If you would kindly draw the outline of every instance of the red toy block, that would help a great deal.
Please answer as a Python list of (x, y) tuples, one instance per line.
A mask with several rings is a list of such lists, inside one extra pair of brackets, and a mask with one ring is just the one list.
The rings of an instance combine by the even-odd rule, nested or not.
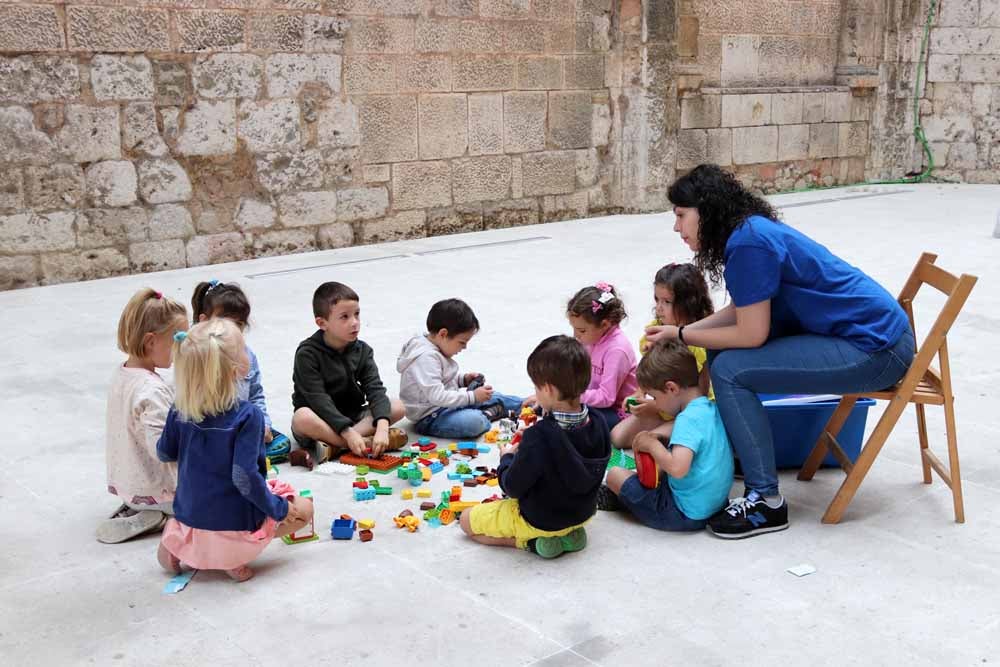
[(362, 542), (372, 541), (373, 537), (373, 532), (367, 529), (359, 531), (359, 537)]
[(648, 452), (638, 452), (635, 454), (636, 470), (640, 482), (643, 487), (652, 489), (657, 487), (659, 479), (659, 475), (657, 467), (653, 458)]
[(433, 462), (429, 459), (423, 458), (418, 458), (418, 462), (423, 465), (429, 467), (431, 466)]
[(478, 449), (472, 448), (462, 449), (458, 450), (458, 454), (472, 458), (475, 458), (479, 453)]
[(340, 514), (340, 519), (345, 520), (353, 520), (353, 519), (350, 515), (346, 514), (342, 514), (341, 516)]
[(417, 445), (421, 452), (426, 452), (435, 450), (437, 447), (436, 443), (432, 442), (426, 445)]
[(372, 458), (360, 457), (348, 452), (341, 455), (338, 462), (346, 465), (357, 466), (361, 465), (368, 466), (370, 469), (382, 471), (390, 471), (401, 465), (403, 461), (401, 457), (385, 454), (377, 458)]
[(353, 487), (362, 489), (366, 489), (370, 486), (369, 485), (367, 481), (356, 481), (353, 483)]
[(517, 431), (519, 432), (516, 432), (511, 441), (511, 445), (516, 445), (520, 443), (522, 438), (522, 431)]

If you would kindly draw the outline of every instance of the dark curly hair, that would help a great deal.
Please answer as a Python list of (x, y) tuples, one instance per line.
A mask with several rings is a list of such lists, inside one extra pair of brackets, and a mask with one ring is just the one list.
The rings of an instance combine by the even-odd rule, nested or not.
[(675, 206), (697, 209), (700, 219), (698, 238), (700, 248), (695, 258), (696, 265), (708, 275), (714, 284), (719, 284), (722, 278), (725, 247), (730, 236), (749, 216), (758, 215), (779, 221), (778, 213), (767, 201), (746, 189), (733, 175), (714, 164), (702, 164), (675, 181), (668, 190), (668, 199)]
[(654, 278), (654, 285), (659, 285), (669, 289), (673, 297), (673, 303), (674, 319), (683, 324), (696, 322), (714, 313), (714, 305), (709, 294), (709, 290), (702, 271), (693, 264), (688, 263), (678, 264), (671, 263), (658, 270)]
[(601, 302), (602, 290), (595, 286), (588, 286), (578, 291), (569, 301), (567, 305), (567, 314), (577, 316), (594, 325), (598, 326), (607, 319), (612, 325), (619, 325), (627, 316), (623, 301), (619, 298), (613, 286), (609, 286), (609, 291), (615, 297), (605, 302)]

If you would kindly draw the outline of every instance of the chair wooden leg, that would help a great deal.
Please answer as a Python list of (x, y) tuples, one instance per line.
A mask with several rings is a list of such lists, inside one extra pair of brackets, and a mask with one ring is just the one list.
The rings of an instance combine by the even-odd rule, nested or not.
[(844, 480), (833, 500), (827, 509), (822, 519), (822, 523), (838, 523), (857, 490), (906, 407), (907, 401), (897, 395), (889, 404), (859, 455), (854, 467)]
[(797, 479), (801, 481), (810, 481), (821, 465), (829, 449), (827, 442), (827, 435), (836, 438), (854, 407), (858, 399), (856, 396), (845, 396), (841, 400), (825, 426), (807, 459), (798, 473)]
[(925, 406), (922, 404), (916, 404), (916, 415), (920, 450), (920, 457), (923, 473), (923, 482), (931, 485), (932, 481), (931, 467), (924, 453), (929, 447), (926, 421)]
[(949, 461), (950, 485), (953, 497), (955, 521), (960, 524), (965, 522), (960, 468), (957, 445), (956, 425), (953, 400), (946, 400), (944, 406), (945, 420), (948, 448)]

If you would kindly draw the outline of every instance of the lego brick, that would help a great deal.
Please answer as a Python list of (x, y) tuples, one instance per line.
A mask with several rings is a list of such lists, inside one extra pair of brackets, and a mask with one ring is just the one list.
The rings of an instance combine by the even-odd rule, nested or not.
[(375, 527), (375, 521), (371, 519), (364, 519), (357, 522), (357, 526), (361, 529), (366, 530), (370, 530)]
[(392, 487), (376, 487), (375, 489), (376, 495), (392, 495)]
[(493, 478), (488, 480), (486, 484), (489, 486), (498, 486), (499, 482), (497, 478)]
[(444, 469), (444, 465), (441, 461), (436, 461), (431, 464), (429, 468), (432, 474), (437, 473)]
[(413, 499), (413, 489), (403, 489), (401, 493), (401, 497), (405, 500), (409, 500)]
[(491, 451), (491, 449), (489, 445), (482, 444), (477, 446), (477, 450), (481, 453), (487, 453)]
[(346, 540), (352, 540), (356, 523), (350, 519), (335, 519), (331, 526), (331, 536), (333, 539)]
[(432, 441), (427, 437), (420, 437), (417, 442), (418, 447), (419, 446), (424, 446), (428, 445)]
[(436, 528), (441, 526), (442, 522), (440, 521), (439, 517), (431, 517), (426, 520), (428, 526)]
[(460, 512), (470, 507), (480, 504), (477, 500), (476, 502), (470, 501), (456, 501), (450, 503), (450, 509), (454, 512)]
[(374, 487), (379, 489), (380, 485), (379, 481), (375, 480), (372, 480), (368, 481), (369, 486), (370, 486)]
[(421, 472), (423, 482), (424, 481), (430, 481), (432, 475), (431, 471), (427, 468), (424, 468)]
[(368, 489), (369, 487), (367, 481), (356, 481), (353, 483), (353, 487), (357, 489)]
[(423, 465), (429, 467), (432, 463), (433, 462), (429, 459), (425, 458), (418, 458), (418, 462)]
[(424, 488), (417, 490), (417, 497), (424, 498), (432, 497), (431, 496), (431, 490), (429, 489), (422, 489)]
[(410, 484), (410, 485), (416, 487), (420, 486), (423, 482), (422, 478), (416, 477), (412, 477), (408, 480)]
[(438, 519), (442, 525), (448, 525), (455, 520), (454, 511), (449, 508), (439, 509)]
[(368, 475), (370, 468), (366, 465), (357, 465), (356, 468), (356, 475)]
[[(338, 460), (343, 464), (358, 466), (360, 468), (367, 468), (366, 472), (376, 471), (387, 472), (392, 470), (404, 463), (400, 457), (391, 455), (383, 455), (377, 458), (369, 458), (356, 456), (352, 453), (343, 453)], [(357, 474), (361, 474), (360, 469)]]
[(437, 518), (438, 514), (438, 509), (432, 509), (425, 512), (423, 516), (424, 521), (429, 521), (429, 520)]
[(420, 505), (420, 510), (424, 511), (433, 509), (437, 506), (432, 502), (426, 501), (428, 502), (422, 502)]
[(473, 479), (469, 479), (464, 482), (464, 486), (474, 488), (478, 486), (478, 483)]
[(352, 516), (348, 514), (341, 514), (339, 518), (342, 520), (349, 520), (347, 521), (354, 520)]
[(367, 529), (359, 531), (359, 537), (362, 542), (372, 541), (373, 537), (373, 532)]
[(372, 487), (367, 488), (354, 488), (354, 499), (357, 501), (366, 501), (373, 500), (376, 496), (376, 490)]

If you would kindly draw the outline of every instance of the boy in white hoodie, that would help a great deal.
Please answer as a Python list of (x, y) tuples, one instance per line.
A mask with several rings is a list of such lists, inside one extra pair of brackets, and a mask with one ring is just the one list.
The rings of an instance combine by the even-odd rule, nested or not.
[(458, 363), (452, 358), (466, 348), (470, 340), (479, 331), (479, 322), (469, 305), (458, 299), (447, 299), (433, 304), (427, 318), (427, 334), (414, 336), (404, 346), (397, 361), (397, 371), (401, 373), (400, 398), (405, 405), (407, 418), (414, 423), (417, 434), (454, 439), (473, 439), (490, 429), (490, 421), (495, 421), (520, 408), (523, 399), (495, 392), (485, 381), (484, 375), (477, 373), (460, 374)]

